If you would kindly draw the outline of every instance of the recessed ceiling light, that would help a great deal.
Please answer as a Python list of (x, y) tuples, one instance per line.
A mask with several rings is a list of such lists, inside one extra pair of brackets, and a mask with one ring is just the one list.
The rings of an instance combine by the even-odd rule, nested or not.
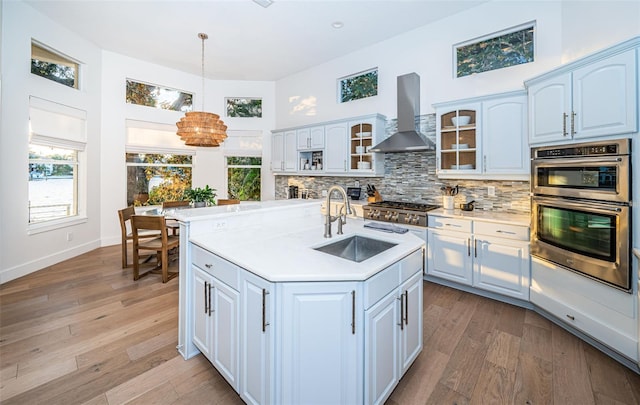
[(345, 25), (340, 21), (336, 21), (331, 24), (333, 28), (338, 29), (342, 28)]
[(261, 6), (265, 8), (269, 7), (275, 1), (271, 0), (252, 0), (252, 1)]

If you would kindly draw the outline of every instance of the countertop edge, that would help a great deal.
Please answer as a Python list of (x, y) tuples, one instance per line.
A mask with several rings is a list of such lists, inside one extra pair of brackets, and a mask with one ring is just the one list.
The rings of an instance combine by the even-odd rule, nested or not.
[[(446, 210), (442, 208), (438, 208), (427, 213), (430, 215), (444, 217), (457, 218), (478, 221), (506, 224), (530, 227), (530, 221), (531, 223), (530, 215), (522, 214), (517, 214), (498, 212), (489, 213), (480, 210), (468, 211), (463, 211), (458, 209), (452, 210)], [(501, 217), (497, 219), (496, 214)]]

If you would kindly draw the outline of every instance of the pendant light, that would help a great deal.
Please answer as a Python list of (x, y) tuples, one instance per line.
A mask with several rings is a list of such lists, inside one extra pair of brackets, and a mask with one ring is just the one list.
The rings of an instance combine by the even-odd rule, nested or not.
[(202, 111), (198, 111), (186, 112), (184, 116), (176, 124), (177, 128), (177, 133), (187, 146), (217, 147), (222, 143), (227, 136), (226, 132), (227, 127), (217, 114), (204, 112), (204, 89), (205, 85), (204, 66), (204, 41), (208, 39), (208, 35), (204, 33), (199, 33), (198, 36), (202, 41)]

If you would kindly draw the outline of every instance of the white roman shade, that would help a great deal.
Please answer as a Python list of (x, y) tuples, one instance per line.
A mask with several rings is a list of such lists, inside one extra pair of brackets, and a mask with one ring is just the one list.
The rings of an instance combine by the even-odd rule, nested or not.
[(223, 145), (224, 153), (225, 156), (262, 156), (262, 143), (263, 133), (259, 130), (247, 130), (243, 131), (235, 130), (237, 131), (228, 130), (227, 133), (228, 136)]
[(157, 123), (135, 120), (126, 120), (126, 129), (127, 133), (126, 144), (126, 151), (132, 153), (148, 153), (152, 152), (161, 153), (185, 155), (195, 155), (196, 148), (185, 145), (176, 133), (176, 126), (167, 124)]
[(30, 142), (55, 147), (63, 147), (78, 150), (84, 150), (87, 140), (86, 117), (86, 111), (78, 109), (36, 97), (32, 96), (30, 98), (29, 122), (30, 126)]

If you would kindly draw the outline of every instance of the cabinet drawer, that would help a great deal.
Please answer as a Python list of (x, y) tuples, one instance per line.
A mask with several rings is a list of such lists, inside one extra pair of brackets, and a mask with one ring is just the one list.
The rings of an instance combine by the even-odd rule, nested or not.
[(364, 282), (364, 308), (367, 309), (377, 302), (393, 290), (398, 287), (399, 283), (400, 263), (396, 263), (381, 271)]
[(423, 272), (423, 266), (424, 258), (422, 248), (410, 254), (400, 262), (401, 269), (400, 274), (400, 283), (404, 282), (417, 272)]
[(435, 228), (468, 233), (472, 231), (472, 221), (464, 219), (452, 218), (446, 217), (428, 216), (428, 226), (431, 228)]
[(193, 244), (191, 245), (192, 253), (192, 263), (196, 266), (215, 277), (232, 288), (238, 290), (239, 283), (238, 279), (239, 275), (239, 268), (235, 265)]
[(529, 228), (523, 226), (504, 224), (476, 221), (475, 220), (474, 229), (474, 233), (483, 235), (492, 236), (510, 239), (529, 241)]

